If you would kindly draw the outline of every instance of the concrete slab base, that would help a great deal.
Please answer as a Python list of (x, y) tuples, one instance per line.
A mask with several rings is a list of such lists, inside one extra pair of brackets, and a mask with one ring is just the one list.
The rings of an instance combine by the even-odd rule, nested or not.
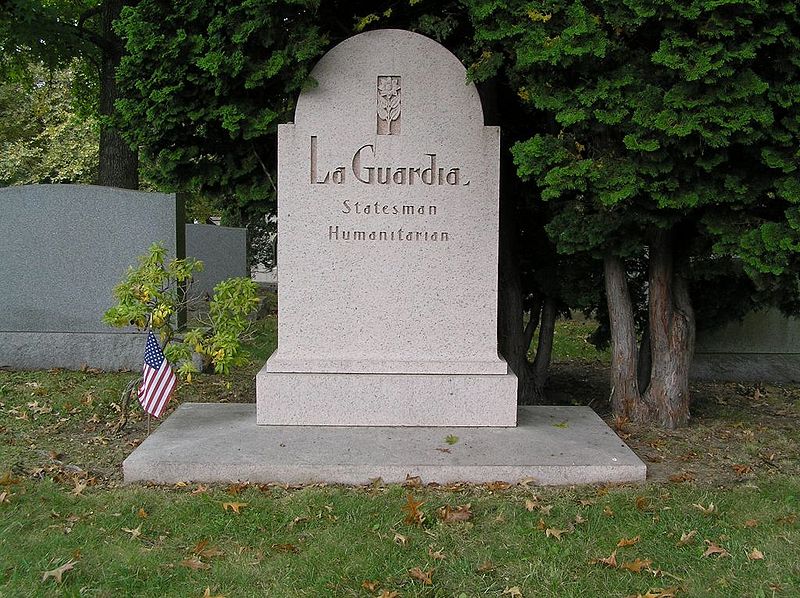
[[(424, 482), (449, 483), (459, 481), (478, 483), (498, 480), (514, 482), (530, 477), (541, 485), (565, 485), (589, 483), (642, 481), (646, 476), (646, 466), (589, 407), (546, 406), (520, 407), (516, 428), (491, 428), (259, 426), (255, 422), (255, 404), (183, 404), (123, 462), (124, 481), (172, 484), (181, 481), (204, 482), (254, 482), (365, 484), (378, 476), (388, 483), (405, 481), (407, 475), (421, 477)], [(451, 434), (459, 440), (450, 446), (445, 440)]]
[(517, 404), (517, 377), (505, 366), (504, 374), (362, 373), (317, 373), (268, 371), (269, 361), (256, 377), (257, 423), (265, 425), (341, 426), (356, 422), (361, 426), (516, 426)]

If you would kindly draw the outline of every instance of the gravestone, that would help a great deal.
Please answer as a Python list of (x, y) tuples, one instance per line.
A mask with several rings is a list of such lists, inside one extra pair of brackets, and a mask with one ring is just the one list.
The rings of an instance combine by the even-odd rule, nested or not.
[(351, 37), (326, 54), (311, 73), (317, 85), (299, 96), (294, 123), (278, 127), (278, 258), (280, 265), (278, 347), (257, 377), (257, 423), (287, 425), (480, 426), (515, 426), (517, 380), (497, 351), (499, 128), (484, 126), (481, 102), (475, 85), (466, 82), (465, 67), (444, 47), (421, 35), (399, 30), (378, 30)]
[(153, 242), (163, 242), (170, 256), (183, 256), (183, 217), (174, 195), (86, 185), (31, 185), (0, 188), (0, 366), (22, 369), (79, 368), (87, 366), (108, 370), (141, 368), (145, 337), (134, 329), (113, 329), (102, 322), (103, 313), (115, 303), (111, 290)]
[(204, 266), (203, 271), (195, 274), (193, 278), (192, 295), (213, 295), (213, 289), (216, 284), (231, 277), (249, 277), (249, 272), (247, 258), (247, 230), (242, 228), (219, 226), (211, 224), (186, 224), (186, 255), (202, 261)]
[(698, 332), (691, 374), (693, 378), (703, 380), (738, 381), (758, 381), (778, 383), (800, 382), (800, 319), (787, 317), (775, 308), (761, 311), (749, 313), (740, 321), (730, 323), (716, 330)]

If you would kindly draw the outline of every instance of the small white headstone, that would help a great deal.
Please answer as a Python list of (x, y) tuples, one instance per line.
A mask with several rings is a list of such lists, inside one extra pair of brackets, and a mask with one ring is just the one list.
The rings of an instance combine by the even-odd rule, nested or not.
[(294, 124), (280, 125), (278, 139), (278, 221), (279, 317), (278, 348), (257, 377), (258, 424), (347, 425), (514, 426), (516, 421), (516, 379), (497, 352), (499, 128), (484, 126), (481, 103), (475, 86), (466, 82), (464, 66), (445, 48), (424, 36), (401, 30), (379, 30), (358, 35), (339, 44), (322, 58), (311, 74), (319, 85), (299, 97)]

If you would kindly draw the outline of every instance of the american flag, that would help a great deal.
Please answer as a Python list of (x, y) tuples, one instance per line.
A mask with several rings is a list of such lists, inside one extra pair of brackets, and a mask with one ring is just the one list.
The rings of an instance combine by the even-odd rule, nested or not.
[(157, 418), (161, 415), (164, 410), (177, 381), (175, 376), (154, 334), (151, 330), (148, 335), (144, 356), (143, 375), (143, 382), (138, 392), (138, 398), (145, 412)]

